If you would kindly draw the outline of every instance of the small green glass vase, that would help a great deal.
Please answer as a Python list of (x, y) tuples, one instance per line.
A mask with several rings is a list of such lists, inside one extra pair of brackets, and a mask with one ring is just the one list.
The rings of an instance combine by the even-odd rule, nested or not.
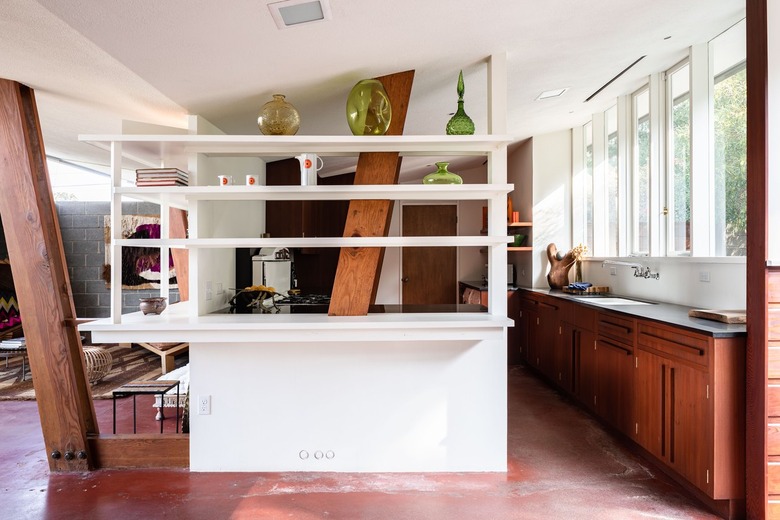
[(353, 135), (385, 135), (390, 125), (392, 117), (392, 107), (387, 93), (382, 83), (375, 79), (360, 80), (352, 89), (347, 97), (346, 111), (347, 121)]
[(456, 112), (446, 125), (446, 135), (473, 135), (475, 131), (475, 127), (473, 121), (465, 112), (463, 107), (464, 103), (463, 97), (464, 93), (464, 84), (462, 71), (461, 69), (457, 85), (458, 103), (458, 107)]
[(462, 178), (458, 175), (447, 170), (449, 163), (447, 162), (436, 162), (437, 170), (425, 176), (422, 180), (423, 184), (463, 184)]

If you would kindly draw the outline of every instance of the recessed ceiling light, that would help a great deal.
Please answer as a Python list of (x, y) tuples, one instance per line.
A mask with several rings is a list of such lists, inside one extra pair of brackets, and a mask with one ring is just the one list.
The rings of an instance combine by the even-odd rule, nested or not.
[(561, 88), (559, 89), (549, 90), (541, 93), (536, 99), (537, 100), (547, 99), (562, 96), (569, 88)]
[(285, 0), (268, 4), (269, 10), (278, 28), (282, 29), (293, 26), (314, 22), (327, 20), (331, 18), (331, 12), (328, 0)]

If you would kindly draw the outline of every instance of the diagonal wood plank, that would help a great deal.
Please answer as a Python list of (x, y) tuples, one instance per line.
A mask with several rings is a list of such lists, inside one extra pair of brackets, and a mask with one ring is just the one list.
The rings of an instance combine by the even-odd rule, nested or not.
[(82, 471), (94, 466), (87, 442), (87, 433), (98, 433), (95, 411), (87, 379), (75, 312), (56, 210), (52, 196), (35, 99), (32, 89), (16, 82), (0, 79), (0, 186), (0, 211), (3, 221), (11, 266), (26, 339), (30, 366), (34, 383), (46, 450), (51, 471)]
[[(341, 248), (328, 315), (366, 315), (370, 304), (375, 300), (384, 252), (384, 248)], [(350, 202), (344, 233), (344, 237), (368, 237), (387, 236), (394, 202), (390, 200), (361, 200)], [(392, 152), (360, 153), (354, 184), (397, 184), (401, 161), (398, 153)], [(406, 71), (378, 78), (383, 84), (390, 100), (393, 111), (391, 124), (386, 135), (402, 135), (415, 71)]]
[[(189, 249), (174, 248), (170, 250), (173, 259), (175, 268), (180, 301), (189, 301)], [(169, 234), (170, 238), (187, 238), (188, 218), (187, 211), (176, 208), (169, 208), (169, 219), (170, 225)]]

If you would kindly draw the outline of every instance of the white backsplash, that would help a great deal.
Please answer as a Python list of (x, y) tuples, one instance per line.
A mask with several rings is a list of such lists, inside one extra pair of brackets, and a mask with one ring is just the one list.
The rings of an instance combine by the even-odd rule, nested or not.
[[(602, 259), (594, 259), (583, 262), (583, 281), (598, 285), (609, 286), (611, 293), (623, 296), (677, 304), (698, 308), (732, 310), (746, 309), (746, 267), (743, 259), (727, 258), (723, 259), (713, 258), (692, 259), (684, 258), (631, 258), (614, 259), (649, 266), (653, 273), (659, 273), (659, 279), (634, 277), (634, 269), (626, 266), (602, 265)], [(614, 276), (610, 274), (612, 268), (616, 271)], [(709, 277), (709, 281), (701, 280)]]

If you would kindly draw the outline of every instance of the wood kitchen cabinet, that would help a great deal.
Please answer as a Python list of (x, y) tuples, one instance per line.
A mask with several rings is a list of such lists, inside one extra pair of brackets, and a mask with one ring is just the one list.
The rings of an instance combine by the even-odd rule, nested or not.
[(528, 313), (529, 322), (528, 327), (528, 363), (552, 381), (557, 381), (556, 359), (560, 346), (561, 333), (560, 328), (560, 313), (561, 303), (554, 298), (540, 294), (533, 294), (530, 300), (530, 309)]
[[(325, 237), (342, 236), (349, 205), (349, 201), (306, 200), (267, 200), (266, 205), (266, 231), (273, 237)], [(331, 294), (338, 262), (339, 248), (302, 248), (296, 250), (294, 256), (297, 284), (304, 294)], [(300, 165), (296, 159), (287, 159), (267, 163), (266, 168), (267, 186), (299, 185), (300, 181)], [(322, 185), (350, 185), (354, 179), (354, 173), (322, 178), (317, 181)]]
[(580, 328), (572, 324), (566, 324), (574, 355), (573, 380), (572, 386), (574, 394), (582, 405), (595, 412), (597, 399), (597, 365), (595, 332)]
[(517, 291), (507, 291), (507, 316), (514, 321), (514, 326), (507, 329), (507, 347), (508, 365), (515, 365), (519, 364), (525, 360), (525, 351), (527, 347), (527, 335), (522, 335), (527, 329), (527, 313), (522, 304), (521, 294)]
[(635, 320), (605, 312), (598, 312), (596, 351), (597, 365), (596, 412), (601, 418), (625, 434), (630, 436), (634, 425), (634, 403), (633, 396), (634, 374), (634, 336), (636, 328)]
[(642, 446), (711, 498), (718, 500), (744, 496), (744, 450), (736, 448), (744, 445), (744, 357), (743, 344), (734, 338), (714, 338), (655, 323), (640, 322), (638, 324), (637, 347), (635, 354), (634, 397), (636, 409), (635, 439)]
[(744, 493), (744, 437), (745, 381), (744, 338), (736, 335), (720, 337), (624, 313), (598, 309), (552, 295), (521, 291), (520, 306), (527, 318), (521, 324), (527, 334), (527, 363), (562, 391), (574, 397), (589, 411), (636, 443), (700, 496), (725, 517), (740, 517)]
[[(267, 200), (266, 205), (266, 230), (274, 237), (325, 237), (342, 236), (350, 201), (307, 200)], [(266, 163), (266, 186), (294, 186), (300, 184), (300, 163), (295, 159), (287, 159)], [(354, 180), (354, 173), (318, 178), (318, 185), (351, 185)]]

